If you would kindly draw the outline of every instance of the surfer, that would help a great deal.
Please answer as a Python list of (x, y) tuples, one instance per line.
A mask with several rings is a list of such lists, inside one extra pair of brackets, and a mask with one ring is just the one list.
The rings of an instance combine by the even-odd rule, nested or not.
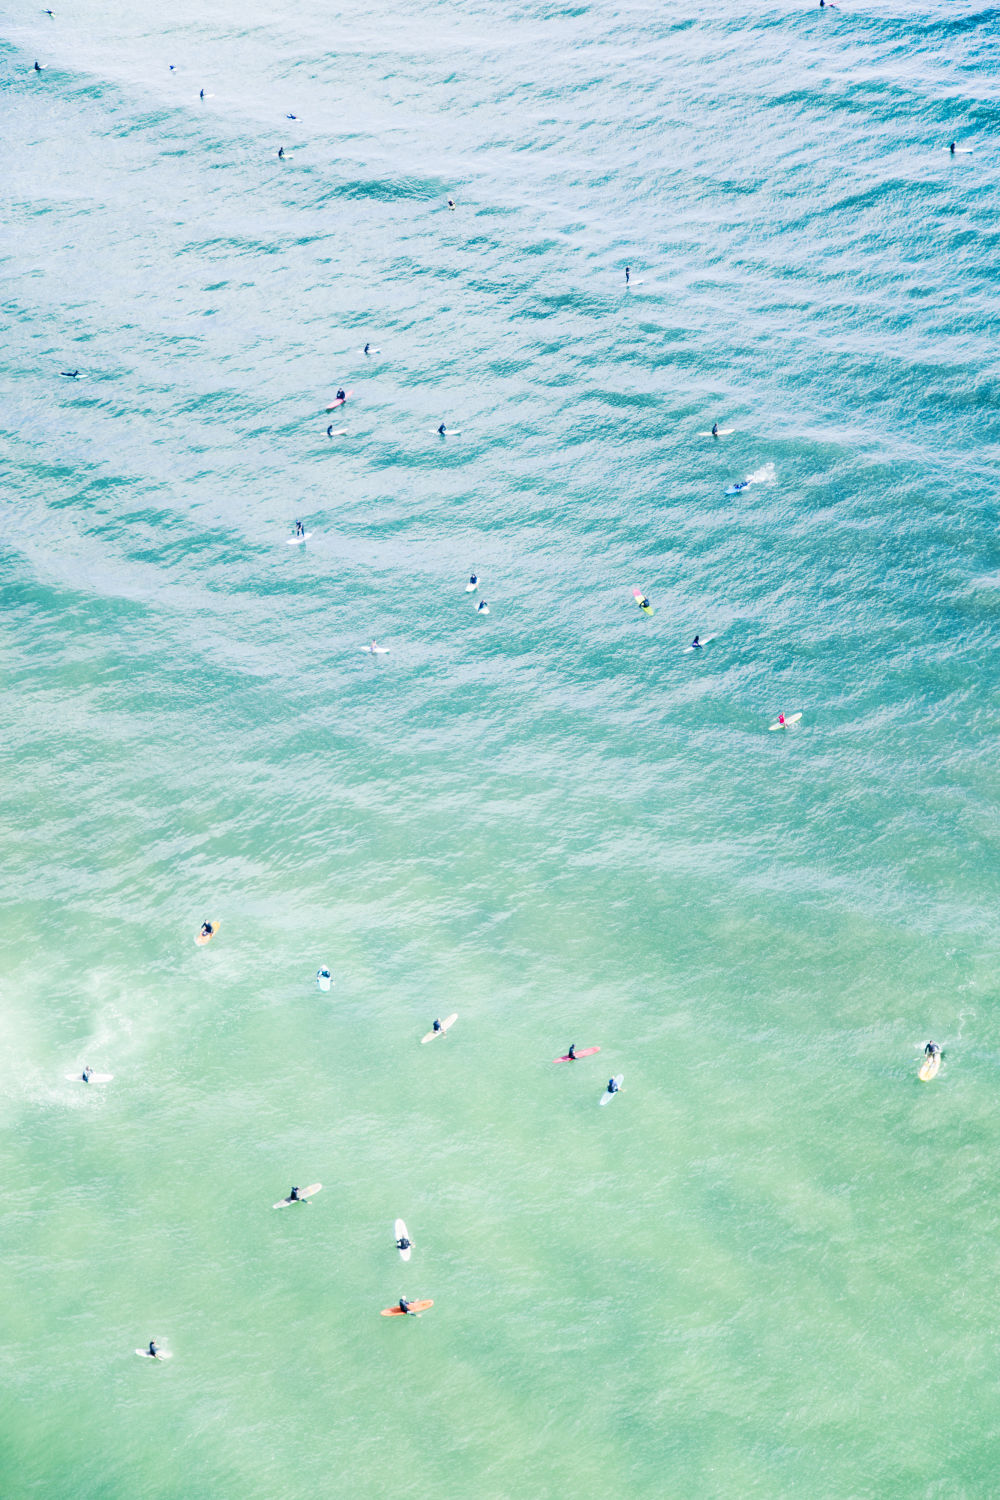
[(203, 101), (205, 97), (205, 92), (203, 88), (201, 88), (199, 97)]
[(625, 271), (625, 282), (627, 286), (630, 281), (630, 267), (626, 264)]
[(347, 398), (347, 393), (343, 388), (339, 388), (336, 394), (336, 400), (340, 402), (345, 402)]
[(292, 1186), (288, 1195), (288, 1202), (297, 1202), (308, 1201), (301, 1198), (299, 1194), (299, 1188), (296, 1186)]
[(938, 1044), (937, 1044), (929, 1040), (924, 1049), (924, 1054), (929, 1058), (939, 1055), (941, 1050)]
[(403, 1314), (417, 1316), (417, 1314), (410, 1312), (410, 1300), (404, 1297), (400, 1297), (398, 1304), (399, 1309)]
[(85, 1065), (81, 1076), (83, 1082), (89, 1083), (91, 1077), (93, 1072), (89, 1065)]
[(447, 200), (447, 205), (450, 210), (455, 210), (455, 202), (450, 196)]
[(640, 609), (647, 609), (651, 607), (650, 602), (647, 596), (644, 596), (637, 601)]
[(299, 520), (295, 520), (295, 530), (294, 535), (297, 537), (304, 537), (305, 533), (305, 529), (302, 522)]
[(468, 587), (470, 590), (478, 587), (479, 580), (477, 574), (473, 573), (470, 577)]
[(576, 1056), (575, 1043), (569, 1046), (566, 1056), (570, 1060), (576, 1060)]
[(412, 1242), (404, 1235), (396, 1239), (396, 1248), (401, 1251), (411, 1248)]
[(949, 146), (950, 154), (955, 155), (956, 151), (956, 142), (952, 141)]
[(283, 160), (285, 155), (283, 145), (281, 148), (280, 146), (277, 154), (279, 160)]
[(41, 73), (42, 69), (38, 61), (35, 59), (34, 66), (34, 71)]
[(777, 718), (777, 723), (782, 727), (786, 727), (786, 721), (785, 716), (783, 712), (780, 712)]
[(317, 979), (322, 980), (331, 980), (331, 972), (328, 968), (324, 967), (318, 971)]
[(440, 1033), (443, 1029), (440, 1019), (435, 1018), (432, 1028), (434, 1033)]
[(326, 431), (328, 438), (332, 437), (333, 431), (333, 427), (331, 423)]
[(608, 1083), (606, 1092), (610, 1095), (619, 1092), (620, 1086), (613, 1076)]
[(717, 422), (714, 422), (711, 430), (711, 434), (714, 438), (718, 438), (719, 434)]
[(370, 354), (370, 343), (365, 344), (363, 352), (366, 356)]
[(286, 118), (290, 120), (296, 120), (297, 116), (292, 113), (286, 114)]
[(151, 1339), (148, 1348), (148, 1353), (150, 1357), (157, 1358), (159, 1357), (160, 1349), (155, 1340), (156, 1339)]
[(201, 927), (200, 934), (203, 938), (211, 938), (214, 934), (214, 926), (209, 922), (204, 922)]
[(79, 369), (75, 369), (71, 371), (65, 371), (59, 372), (63, 377), (75, 379), (79, 377)]
[(703, 645), (700, 641), (699, 636), (696, 634), (691, 644), (691, 649), (703, 649)]
[(477, 613), (484, 614), (489, 614), (489, 607), (487, 601), (481, 600), (477, 606)]

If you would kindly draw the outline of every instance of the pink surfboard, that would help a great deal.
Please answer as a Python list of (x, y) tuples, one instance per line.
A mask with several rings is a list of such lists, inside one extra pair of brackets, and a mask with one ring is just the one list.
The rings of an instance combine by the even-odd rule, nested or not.
[(575, 1060), (598, 1053), (602, 1049), (598, 1046), (578, 1050), (573, 1058), (566, 1054), (553, 1060), (556, 1063), (560, 1063)]
[(345, 397), (343, 398), (336, 399), (325, 407), (326, 411), (329, 412), (343, 405), (346, 399), (353, 395), (353, 391), (348, 390)]

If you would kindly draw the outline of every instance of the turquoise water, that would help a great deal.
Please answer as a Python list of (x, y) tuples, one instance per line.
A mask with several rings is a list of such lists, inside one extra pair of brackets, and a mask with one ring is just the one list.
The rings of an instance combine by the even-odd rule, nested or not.
[[(468, 5), (276, 14), (259, 6), (109, 9), (85, 1), (5, 22), (2, 628), (3, 1080), (0, 1494), (84, 1500), (699, 1497), (983, 1497), (996, 1492), (997, 1069), (997, 397), (997, 12), (963, 0), (855, 5)], [(402, 1294), (435, 1299), (420, 1323), (377, 1316)], [(325, 1185), (310, 1208), (270, 1211), (290, 1183)], [(938, 1081), (915, 1080), (928, 1036), (946, 1049)], [(354, 390), (330, 440), (323, 408), (339, 384)], [(64, 1081), (83, 1062), (116, 1075), (106, 1088)], [(417, 1246), (404, 1271), (391, 1241), (400, 1214)], [(418, 1046), (434, 1015), (460, 1014), (448, 1039)], [(175, 1357), (140, 1366), (131, 1351), (155, 1336)], [(475, 568), (492, 612), (479, 619), (463, 584)], [(315, 533), (304, 550), (283, 545), (297, 516)], [(571, 1040), (601, 1056), (552, 1067)], [(597, 1109), (609, 1073), (625, 1074), (622, 1096)], [(786, 735), (766, 732), (779, 710), (804, 714)], [(191, 942), (206, 917), (223, 923), (209, 948)], [(725, 487), (770, 465), (766, 478), (735, 498)]]

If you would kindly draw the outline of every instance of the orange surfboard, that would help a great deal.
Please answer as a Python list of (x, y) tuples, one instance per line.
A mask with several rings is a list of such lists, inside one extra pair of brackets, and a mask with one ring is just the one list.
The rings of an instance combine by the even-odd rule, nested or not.
[[(411, 1302), (409, 1305), (409, 1312), (415, 1314), (433, 1306), (433, 1299), (425, 1299)], [(402, 1316), (406, 1315), (398, 1305), (381, 1310), (381, 1316)]]
[(215, 919), (210, 924), (212, 931), (208, 934), (203, 934), (200, 930), (194, 941), (197, 945), (202, 946), (211, 941), (218, 931), (221, 924), (220, 919)]

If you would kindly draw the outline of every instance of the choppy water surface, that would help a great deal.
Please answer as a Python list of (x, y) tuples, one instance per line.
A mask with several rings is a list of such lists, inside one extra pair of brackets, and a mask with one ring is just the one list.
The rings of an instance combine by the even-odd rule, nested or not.
[[(997, 11), (963, 0), (848, 5), (493, 5), (412, 11), (71, 5), (7, 15), (4, 33), (3, 773), (2, 1353), (2, 1494), (104, 1500), (655, 1497), (980, 1497), (995, 1491), (997, 788)], [(420, 1322), (377, 1316), (402, 1293), (436, 1303)], [(290, 1183), (324, 1182), (310, 1208), (270, 1211)], [(915, 1081), (927, 1037), (946, 1048), (938, 1081)], [(116, 1075), (103, 1089), (64, 1081), (84, 1061)], [(400, 1214), (417, 1246), (405, 1273), (391, 1241)], [(131, 1350), (156, 1335), (174, 1360), (140, 1365)], [(432, 1017), (455, 1011), (449, 1038), (419, 1047)], [(609, 1073), (625, 1074), (622, 1097), (596, 1108)], [(600, 1056), (553, 1068), (571, 1040)], [(209, 948), (191, 942), (205, 917), (223, 922)], [(297, 517), (314, 533), (304, 549), (283, 544)], [(767, 733), (779, 710), (804, 714), (793, 731)]]

